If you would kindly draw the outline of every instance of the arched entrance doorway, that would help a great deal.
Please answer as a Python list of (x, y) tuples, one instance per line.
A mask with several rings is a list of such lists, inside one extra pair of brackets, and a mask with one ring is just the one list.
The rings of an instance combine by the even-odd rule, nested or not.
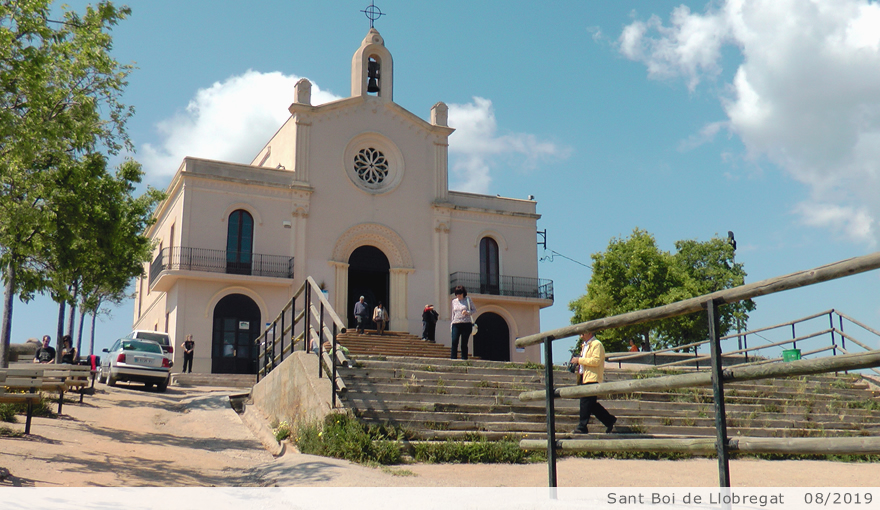
[(231, 294), (221, 299), (215, 306), (213, 320), (212, 345), (212, 373), (252, 374), (256, 372), (256, 362), (257, 352), (254, 342), (260, 333), (261, 317), (258, 305), (249, 297), (239, 294)]
[[(353, 328), (357, 325), (353, 313), (354, 304), (360, 296), (364, 296), (371, 315), (374, 308), (380, 300), (385, 307), (390, 309), (393, 304), (389, 302), (389, 293), (390, 265), (388, 259), (381, 250), (373, 246), (366, 245), (355, 249), (349, 257), (348, 282), (348, 297), (347, 306), (348, 326)], [(367, 327), (376, 328), (373, 323), (369, 322)]]
[(501, 361), (510, 361), (510, 337), (509, 328), (506, 322), (502, 317), (494, 313), (489, 312), (481, 314), (477, 319), (476, 323), (478, 327), (478, 333), (474, 335), (473, 342), (474, 346), (473, 351), (474, 355), (486, 360)]

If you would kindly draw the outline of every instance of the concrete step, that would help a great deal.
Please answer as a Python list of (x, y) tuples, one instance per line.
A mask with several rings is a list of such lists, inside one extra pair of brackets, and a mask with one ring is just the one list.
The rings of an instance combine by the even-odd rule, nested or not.
[(178, 373), (176, 374), (172, 373), (171, 378), (171, 384), (179, 386), (202, 386), (217, 387), (240, 388), (252, 388), (256, 382), (256, 375), (250, 374), (220, 374)]
[[(504, 437), (539, 437), (545, 434), (546, 420), (543, 402), (520, 402), (518, 396), (523, 391), (543, 390), (544, 371), (540, 365), (473, 360), (464, 361), (439, 358), (424, 361), (384, 354), (354, 356), (353, 368), (339, 370), (349, 388), (342, 400), (368, 423), (393, 423), (411, 430), (422, 440), (461, 439), (478, 435), (496, 439)], [(844, 436), (880, 434), (880, 411), (874, 409), (874, 396), (856, 376), (813, 376), (775, 380), (742, 382), (726, 385), (728, 426), (731, 436), (777, 437)], [(610, 396), (601, 400), (617, 418), (619, 431), (680, 436), (714, 437), (714, 409), (711, 387), (663, 392), (646, 392)], [(556, 399), (557, 433), (569, 431), (575, 427), (578, 419), (578, 400)], [(639, 371), (606, 369), (608, 381), (668, 375), (660, 371)], [(558, 366), (554, 373), (558, 387), (569, 386), (573, 377)]]
[(428, 358), (449, 358), (449, 347), (438, 344), (423, 341), (414, 335), (400, 332), (385, 332), (382, 336), (368, 330), (365, 335), (354, 332), (347, 332), (337, 337), (338, 342), (347, 348), (354, 357), (363, 356), (388, 356)]

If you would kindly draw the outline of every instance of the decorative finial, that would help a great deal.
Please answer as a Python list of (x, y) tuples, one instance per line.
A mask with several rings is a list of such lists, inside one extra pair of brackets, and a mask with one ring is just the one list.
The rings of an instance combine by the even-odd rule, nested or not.
[(387, 14), (382, 12), (379, 8), (374, 5), (374, 1), (371, 1), (371, 4), (361, 11), (361, 12), (365, 13), (366, 17), (370, 20), (370, 25), (371, 29), (374, 28), (374, 21), (378, 19), (382, 16)]

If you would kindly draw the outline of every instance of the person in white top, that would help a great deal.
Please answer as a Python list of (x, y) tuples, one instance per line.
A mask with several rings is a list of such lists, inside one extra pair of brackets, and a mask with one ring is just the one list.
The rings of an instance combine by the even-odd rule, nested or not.
[(387, 323), (388, 317), (387, 310), (383, 306), (381, 300), (375, 308), (373, 312), (372, 320), (376, 323), (377, 331), (377, 335), (383, 335)]
[(473, 313), (475, 313), (476, 309), (471, 299), (467, 297), (467, 290), (462, 286), (456, 286), (453, 292), (455, 297), (452, 301), (451, 312), (452, 310), (451, 325), (451, 359), (457, 359), (459, 344), (461, 345), (461, 355), (463, 360), (468, 360), (468, 341), (473, 328)]

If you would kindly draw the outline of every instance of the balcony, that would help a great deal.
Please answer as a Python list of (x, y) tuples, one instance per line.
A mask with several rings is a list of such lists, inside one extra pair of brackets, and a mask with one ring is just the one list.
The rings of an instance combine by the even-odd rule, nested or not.
[(152, 262), (150, 268), (149, 282), (152, 287), (163, 271), (181, 270), (242, 275), (290, 279), (294, 277), (294, 259), (290, 257), (187, 247), (170, 247), (163, 249)]
[(554, 297), (553, 284), (552, 280), (535, 278), (507, 276), (499, 276), (497, 281), (492, 281), (485, 275), (478, 273), (456, 272), (450, 275), (450, 294), (457, 285), (462, 285), (471, 293), (502, 296), (543, 299), (552, 301)]

